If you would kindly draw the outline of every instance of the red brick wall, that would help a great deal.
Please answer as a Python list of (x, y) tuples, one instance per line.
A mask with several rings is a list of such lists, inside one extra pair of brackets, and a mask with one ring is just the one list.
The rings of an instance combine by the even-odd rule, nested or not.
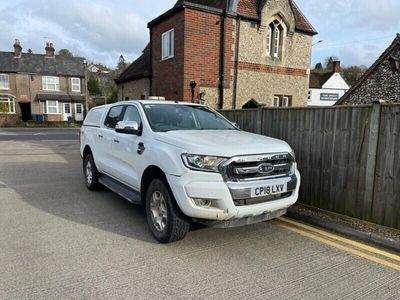
[(241, 70), (247, 70), (261, 72), (274, 74), (289, 75), (293, 76), (308, 77), (307, 70), (276, 66), (271, 66), (267, 65), (259, 64), (244, 62), (239, 62), (238, 65), (238, 69)]
[[(221, 17), (217, 15), (189, 9), (185, 9), (185, 22), (184, 75), (184, 101), (191, 101), (191, 90), (189, 84), (190, 80), (195, 80), (198, 84), (195, 91), (196, 99), (199, 93), (200, 87), (207, 87), (218, 88), (219, 84), (221, 39)], [(234, 32), (235, 28), (233, 19), (226, 19), (225, 24), (226, 28), (225, 47), (225, 88), (230, 88), (232, 80), (231, 73), (233, 66), (234, 54), (232, 49), (234, 42)]]
[[(175, 99), (179, 100), (183, 98), (183, 77), (184, 41), (184, 10), (174, 15), (168, 19), (154, 26), (151, 30), (152, 54), (152, 66), (153, 70), (152, 89), (151, 96), (163, 96), (167, 99), (171, 100)], [(175, 37), (174, 44), (175, 49), (173, 58), (167, 60), (161, 61), (161, 38), (162, 34), (171, 29), (175, 29), (174, 36)]]
[(19, 119), (17, 115), (13, 114), (0, 114), (0, 127), (3, 126), (7, 126), (14, 125), (18, 119)]
[[(159, 96), (163, 96), (167, 99), (175, 99), (187, 101), (191, 101), (191, 89), (189, 84), (191, 80), (195, 80), (197, 83), (195, 94), (195, 99), (197, 99), (201, 87), (205, 87), (218, 88), (219, 84), (221, 35), (221, 17), (215, 14), (198, 11), (190, 9), (186, 9), (181, 12), (158, 24), (151, 29), (151, 36), (153, 53), (152, 56), (153, 76), (152, 87), (152, 95)], [(226, 44), (225, 53), (225, 88), (230, 88), (233, 80), (232, 74), (234, 57), (234, 40), (235, 24), (233, 19), (225, 19), (226, 32), (225, 39)], [(169, 60), (161, 61), (161, 34), (173, 28), (175, 29), (175, 57)]]
[(45, 121), (54, 122), (58, 122), (63, 121), (63, 116), (59, 114), (49, 114), (45, 115)]

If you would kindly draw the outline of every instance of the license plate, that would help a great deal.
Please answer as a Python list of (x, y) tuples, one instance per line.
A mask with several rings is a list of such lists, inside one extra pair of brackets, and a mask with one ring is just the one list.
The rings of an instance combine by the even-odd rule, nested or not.
[(287, 183), (282, 183), (284, 184), (274, 184), (253, 188), (251, 190), (251, 198), (255, 198), (259, 197), (275, 195), (288, 192), (287, 191)]

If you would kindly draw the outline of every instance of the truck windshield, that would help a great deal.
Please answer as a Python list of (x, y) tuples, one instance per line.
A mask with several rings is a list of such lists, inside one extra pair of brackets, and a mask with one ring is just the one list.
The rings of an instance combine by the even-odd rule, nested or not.
[(164, 132), (176, 130), (238, 130), (233, 125), (220, 115), (207, 107), (202, 106), (174, 104), (144, 104), (143, 106), (150, 125), (155, 132)]

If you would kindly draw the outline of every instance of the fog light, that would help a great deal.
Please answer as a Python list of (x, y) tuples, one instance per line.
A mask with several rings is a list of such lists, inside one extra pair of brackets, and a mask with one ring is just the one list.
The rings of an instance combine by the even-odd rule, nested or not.
[(205, 199), (201, 199), (195, 198), (193, 199), (194, 203), (198, 206), (205, 207), (210, 207), (211, 205), (211, 200)]

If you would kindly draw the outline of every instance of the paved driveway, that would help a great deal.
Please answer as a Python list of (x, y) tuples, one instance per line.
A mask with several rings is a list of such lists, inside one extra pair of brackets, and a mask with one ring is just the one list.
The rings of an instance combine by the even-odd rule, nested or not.
[(77, 131), (32, 131), (0, 131), (0, 299), (188, 299), (400, 299), (400, 260), (399, 256), (362, 245), (322, 231), (283, 219), (239, 228), (220, 230), (196, 226), (182, 242), (166, 245), (157, 244), (152, 238), (146, 224), (144, 210), (131, 204), (106, 190), (94, 193), (86, 190), (83, 183), (81, 171), (81, 161), (78, 151)]

